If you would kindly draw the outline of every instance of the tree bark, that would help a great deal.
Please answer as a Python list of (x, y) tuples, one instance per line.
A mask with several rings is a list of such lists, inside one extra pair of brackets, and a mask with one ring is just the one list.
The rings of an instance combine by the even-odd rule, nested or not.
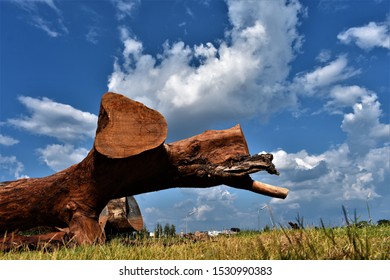
[(140, 103), (114, 93), (106, 93), (102, 98), (96, 135), (94, 145), (84, 160), (58, 173), (42, 178), (21, 179), (16, 181), (2, 183), (0, 187), (0, 233), (10, 232), (27, 229), (38, 226), (69, 227), (69, 236), (79, 244), (98, 242), (104, 242), (104, 235), (99, 222), (99, 215), (110, 200), (113, 199), (176, 187), (206, 188), (222, 184), (274, 197), (286, 198), (288, 189), (271, 186), (251, 180), (249, 174), (264, 170), (272, 174), (279, 174), (272, 163), (272, 154), (250, 156), (246, 142), (239, 125), (227, 130), (210, 130), (196, 136), (169, 144), (165, 144), (167, 125), (162, 115)]

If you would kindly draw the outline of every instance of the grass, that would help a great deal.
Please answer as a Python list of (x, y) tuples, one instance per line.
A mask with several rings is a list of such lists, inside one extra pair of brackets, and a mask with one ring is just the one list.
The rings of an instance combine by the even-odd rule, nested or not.
[(217, 237), (204, 240), (194, 241), (180, 238), (158, 239), (148, 239), (132, 240), (127, 237), (115, 237), (104, 245), (81, 246), (75, 247), (63, 247), (58, 249), (46, 248), (36, 251), (27, 248), (6, 252), (0, 252), (0, 260), (130, 260), (230, 260), (234, 259), (247, 260), (263, 259), (276, 260), (325, 260), (334, 259), (339, 260), (348, 259), (371, 260), (390, 260), (390, 226), (368, 226), (360, 228), (354, 225), (341, 228), (310, 228), (293, 230), (282, 227), (268, 231), (262, 232), (245, 231), (235, 235)]

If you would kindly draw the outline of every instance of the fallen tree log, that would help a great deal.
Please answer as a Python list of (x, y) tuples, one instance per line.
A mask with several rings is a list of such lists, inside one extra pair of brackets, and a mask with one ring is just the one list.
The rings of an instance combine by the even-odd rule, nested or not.
[(225, 130), (210, 130), (198, 135), (166, 145), (167, 125), (165, 119), (160, 113), (147, 107), (142, 104), (115, 93), (106, 93), (102, 98), (98, 120), (98, 124), (94, 145), (84, 160), (48, 177), (23, 179), (3, 183), (0, 187), (0, 233), (9, 233), (38, 226), (49, 226), (63, 228), (68, 228), (68, 235), (78, 244), (98, 242), (104, 242), (104, 234), (99, 222), (99, 215), (110, 200), (113, 199), (171, 188), (205, 188), (223, 184), (233, 187), (247, 190), (274, 197), (283, 198), (287, 196), (288, 190), (252, 180), (249, 174), (264, 170), (271, 174), (279, 174), (272, 162), (273, 156), (269, 154), (250, 156), (246, 141), (239, 125)]

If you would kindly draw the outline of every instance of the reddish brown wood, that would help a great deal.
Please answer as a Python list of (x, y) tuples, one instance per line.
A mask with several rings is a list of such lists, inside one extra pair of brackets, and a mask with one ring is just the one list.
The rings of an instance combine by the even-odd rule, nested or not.
[(165, 119), (160, 113), (145, 106), (141, 103), (131, 100), (124, 96), (112, 93), (106, 93), (102, 98), (98, 122), (98, 126), (94, 146), (98, 152), (110, 158), (123, 158), (136, 155), (148, 150), (154, 149), (164, 143), (167, 133), (167, 125)]
[(280, 198), (287, 197), (287, 189), (271, 186), (251, 180), (249, 174), (264, 170), (272, 174), (277, 174), (271, 154), (250, 156), (244, 136), (239, 125), (227, 130), (210, 130), (196, 136), (169, 144), (164, 144), (167, 131), (166, 121), (159, 113), (121, 95), (108, 93), (103, 96), (99, 115), (98, 126), (94, 146), (83, 161), (55, 174), (42, 178), (32, 178), (3, 183), (0, 187), (0, 233), (11, 232), (39, 226), (68, 227), (70, 237), (80, 244), (85, 243), (104, 242), (104, 235), (99, 222), (99, 214), (111, 199), (177, 187), (187, 187), (204, 188), (222, 184)]

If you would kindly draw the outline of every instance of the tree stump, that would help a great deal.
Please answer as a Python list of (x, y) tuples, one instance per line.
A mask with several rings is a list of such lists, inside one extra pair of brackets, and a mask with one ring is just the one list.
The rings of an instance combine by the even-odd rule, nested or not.
[(23, 230), (38, 226), (46, 226), (68, 228), (67, 235), (79, 244), (98, 242), (105, 242), (102, 228), (99, 224), (99, 215), (110, 200), (150, 192), (171, 188), (205, 188), (224, 184), (232, 187), (249, 190), (264, 195), (281, 198), (286, 198), (288, 189), (268, 185), (251, 179), (249, 174), (264, 170), (271, 174), (279, 174), (272, 162), (273, 156), (269, 154), (250, 156), (245, 138), (239, 125), (225, 130), (210, 130), (198, 135), (169, 144), (165, 143), (167, 132), (167, 123), (160, 113), (124, 96), (109, 92), (102, 97), (95, 140), (92, 148), (84, 160), (48, 177), (23, 179), (10, 182), (3, 182), (0, 187), (0, 233), (9, 233), (5, 240), (10, 237), (12, 232)]
[(138, 204), (133, 196), (126, 197), (110, 200), (107, 206), (103, 210), (99, 217), (99, 222), (102, 228), (105, 229), (106, 234), (111, 234), (128, 232), (135, 231), (141, 231), (144, 225), (142, 216)]

